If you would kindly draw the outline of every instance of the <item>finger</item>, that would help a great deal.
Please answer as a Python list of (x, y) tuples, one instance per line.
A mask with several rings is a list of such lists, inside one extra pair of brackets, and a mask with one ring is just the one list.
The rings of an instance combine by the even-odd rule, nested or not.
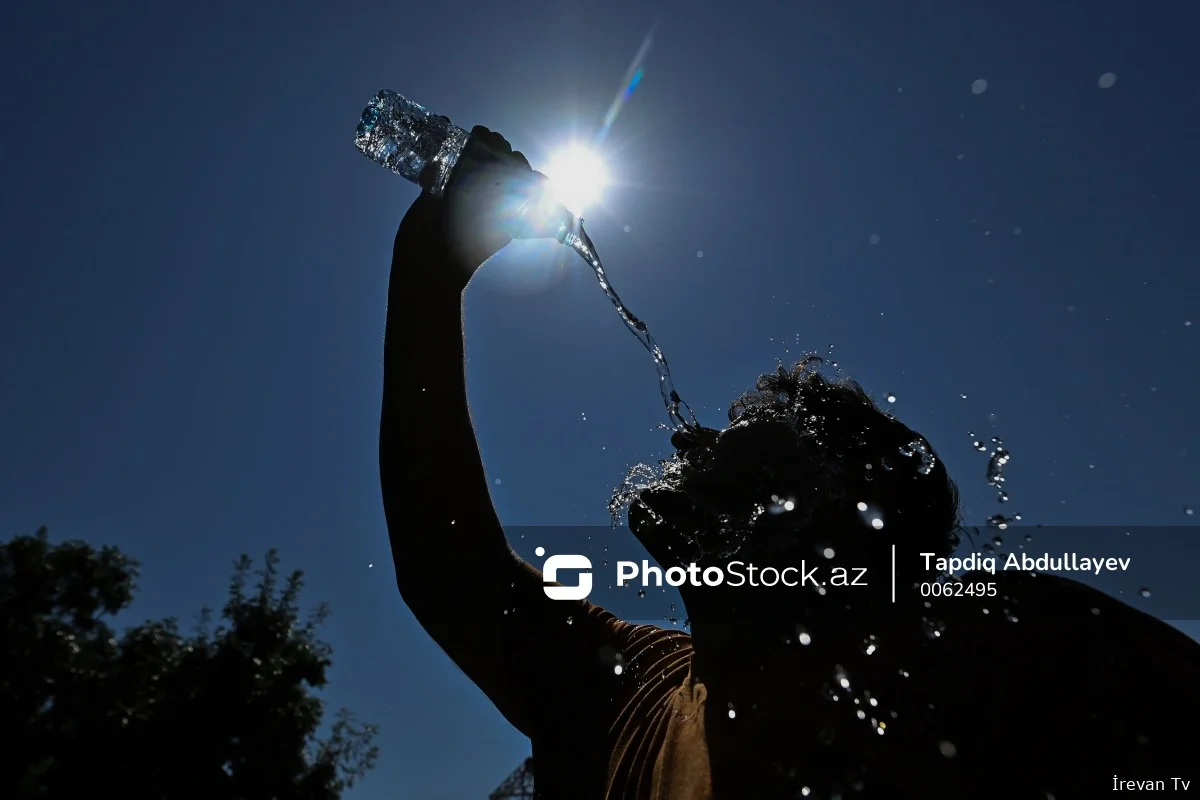
[(478, 137), (478, 140), (494, 153), (502, 156), (512, 154), (511, 144), (499, 133), (482, 126), (478, 126), (473, 130), (472, 135)]
[[(483, 126), (475, 126), (471, 132), (470, 139), (475, 145), (476, 158), (485, 162), (504, 163), (513, 155), (511, 144), (501, 135)], [(524, 166), (529, 165), (522, 155), (518, 163)]]
[(470, 134), (470, 139), (492, 156), (502, 156), (510, 152), (511, 148), (501, 135), (484, 126), (474, 126)]

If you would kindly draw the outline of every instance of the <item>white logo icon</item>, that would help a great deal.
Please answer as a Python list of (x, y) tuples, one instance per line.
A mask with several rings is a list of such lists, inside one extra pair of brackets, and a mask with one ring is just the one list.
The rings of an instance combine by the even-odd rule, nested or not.
[[(592, 587), (591, 561), (586, 556), (575, 554), (561, 554), (547, 557), (542, 570), (545, 584), (544, 592), (551, 600), (583, 600), (590, 594)], [(566, 585), (556, 586), (549, 584), (557, 582), (558, 570), (581, 570), (578, 579), (578, 584), (573, 586)], [(545, 548), (538, 546), (534, 552), (539, 558), (545, 555)]]

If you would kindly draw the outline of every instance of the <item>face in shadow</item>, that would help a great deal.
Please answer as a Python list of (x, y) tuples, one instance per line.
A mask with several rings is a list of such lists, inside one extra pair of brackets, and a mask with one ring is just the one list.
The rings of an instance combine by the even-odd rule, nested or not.
[(720, 566), (733, 559), (764, 566), (789, 567), (832, 546), (839, 553), (865, 558), (878, 551), (882, 533), (940, 554), (957, 546), (958, 492), (932, 447), (920, 435), (882, 411), (855, 382), (824, 379), (811, 359), (760, 377), (755, 387), (732, 404), (726, 429), (694, 428), (674, 434), (675, 456), (663, 465), (662, 475), (638, 494), (628, 509), (629, 527), (662, 568), (692, 564)]

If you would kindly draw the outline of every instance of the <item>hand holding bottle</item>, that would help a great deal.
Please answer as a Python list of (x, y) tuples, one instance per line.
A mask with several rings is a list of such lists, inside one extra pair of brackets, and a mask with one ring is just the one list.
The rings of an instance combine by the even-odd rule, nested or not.
[[(554, 238), (561, 226), (560, 214), (549, 190), (547, 178), (530, 167), (527, 159), (499, 134), (483, 126), (476, 126), (472, 131), (449, 182), (440, 198), (427, 190), (416, 200), (406, 216), (405, 223), (437, 236), (459, 263), (471, 273), (514, 238)], [(431, 164), (418, 181), (423, 186), (435, 175), (436, 165)]]

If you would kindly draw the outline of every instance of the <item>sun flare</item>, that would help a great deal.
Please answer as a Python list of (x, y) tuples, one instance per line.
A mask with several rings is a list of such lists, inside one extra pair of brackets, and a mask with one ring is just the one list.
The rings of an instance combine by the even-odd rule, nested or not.
[(593, 151), (579, 145), (573, 145), (557, 153), (545, 174), (550, 178), (557, 199), (576, 215), (582, 215), (586, 208), (597, 201), (608, 180), (607, 173), (601, 160)]

